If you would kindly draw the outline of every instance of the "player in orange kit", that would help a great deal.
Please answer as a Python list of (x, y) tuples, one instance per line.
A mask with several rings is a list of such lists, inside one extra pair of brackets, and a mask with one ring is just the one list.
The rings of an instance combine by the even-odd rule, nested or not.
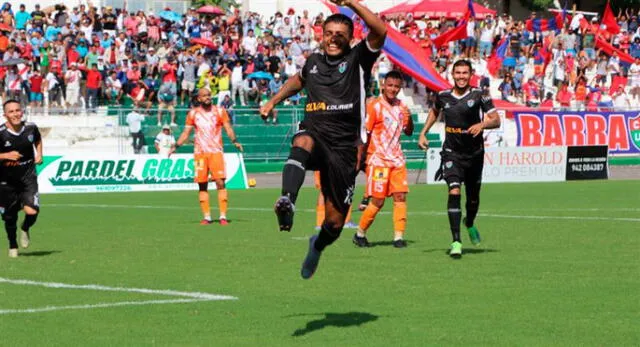
[(194, 162), (195, 166), (195, 181), (199, 187), (199, 200), (204, 217), (200, 224), (212, 224), (210, 209), (208, 188), (209, 176), (216, 183), (220, 215), (219, 221), (221, 225), (228, 225), (226, 216), (227, 208), (227, 193), (225, 183), (226, 178), (222, 138), (222, 128), (224, 128), (229, 138), (238, 150), (243, 151), (242, 145), (238, 142), (225, 109), (212, 105), (211, 92), (205, 88), (201, 88), (198, 93), (198, 101), (201, 105), (190, 110), (187, 116), (185, 127), (176, 144), (176, 149), (187, 141), (192, 130), (195, 130)]
[(367, 150), (367, 182), (366, 195), (372, 197), (360, 220), (359, 227), (353, 238), (353, 243), (360, 247), (366, 247), (370, 245), (365, 234), (373, 222), (376, 215), (383, 206), (386, 198), (392, 196), (394, 201), (393, 212), (394, 235), (393, 246), (397, 248), (403, 248), (407, 245), (404, 239), (407, 212), (406, 197), (408, 190), (406, 162), (400, 143), (400, 138), (402, 131), (408, 136), (412, 135), (414, 126), (409, 110), (397, 97), (402, 87), (403, 79), (401, 74), (396, 71), (390, 71), (384, 81), (382, 95), (372, 100), (367, 107), (367, 117), (366, 128), (370, 135)]
[[(321, 184), (320, 171), (314, 171), (314, 182), (315, 188), (319, 191), (318, 196), (316, 207), (316, 223), (315, 230), (318, 231), (320, 230), (325, 217), (325, 198), (321, 190)], [(344, 228), (349, 229), (353, 229), (357, 228), (357, 224), (356, 224), (351, 220), (352, 212), (350, 208), (347, 214), (345, 223)]]

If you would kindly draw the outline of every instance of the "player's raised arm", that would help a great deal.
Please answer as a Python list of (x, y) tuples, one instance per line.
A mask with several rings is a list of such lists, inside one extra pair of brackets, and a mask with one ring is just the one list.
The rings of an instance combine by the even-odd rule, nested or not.
[(267, 117), (276, 105), (288, 98), (296, 94), (301, 91), (304, 87), (304, 82), (300, 74), (296, 74), (289, 78), (286, 82), (280, 89), (266, 104), (261, 107), (259, 112), (262, 117)]
[(362, 18), (370, 30), (366, 40), (372, 50), (377, 50), (383, 47), (387, 31), (385, 23), (375, 14), (365, 6), (361, 4), (358, 0), (330, 0), (334, 3), (341, 6), (346, 6), (352, 9), (356, 14)]

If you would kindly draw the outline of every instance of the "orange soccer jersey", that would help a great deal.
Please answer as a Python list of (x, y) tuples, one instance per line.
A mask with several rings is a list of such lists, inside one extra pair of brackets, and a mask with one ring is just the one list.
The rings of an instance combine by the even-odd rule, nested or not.
[(226, 111), (213, 105), (211, 110), (207, 112), (201, 108), (197, 108), (190, 111), (187, 116), (186, 125), (195, 127), (194, 155), (196, 172), (195, 177), (195, 181), (199, 183), (208, 182), (210, 173), (213, 179), (226, 179), (223, 155), (222, 134), (223, 125), (230, 120)]
[(410, 114), (409, 110), (401, 101), (397, 100), (392, 104), (386, 101), (382, 95), (369, 103), (367, 107), (367, 117), (366, 128), (370, 134), (367, 158), (367, 195), (377, 198), (384, 198), (394, 193), (404, 193), (408, 192), (407, 174), (405, 164), (405, 157), (400, 144), (400, 137), (404, 129), (408, 125)]

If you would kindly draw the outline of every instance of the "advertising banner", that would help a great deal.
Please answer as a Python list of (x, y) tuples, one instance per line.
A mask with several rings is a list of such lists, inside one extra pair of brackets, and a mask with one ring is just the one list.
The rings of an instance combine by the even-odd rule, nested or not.
[[(567, 153), (567, 147), (492, 147), (485, 150), (483, 176), (482, 183), (509, 182), (544, 182), (565, 181), (566, 177)], [(440, 149), (429, 149), (427, 153), (427, 183), (444, 183), (444, 181), (434, 182), (434, 176), (440, 165)]]
[[(136, 191), (155, 191), (188, 190), (198, 189), (193, 180), (195, 169), (193, 155), (183, 154), (176, 154), (167, 159), (157, 155), (129, 155), (123, 156), (117, 155), (97, 156), (80, 155), (58, 156), (45, 156), (43, 164), (38, 167), (38, 180), (40, 193), (82, 193)], [(228, 189), (248, 189), (247, 177), (242, 154), (236, 153), (225, 153), (226, 185)], [(209, 189), (215, 189), (214, 183)]]
[(608, 146), (610, 154), (640, 154), (640, 111), (634, 112), (518, 112), (514, 114), (517, 127), (517, 145), (523, 147), (554, 146)]
[(576, 147), (569, 147), (567, 150), (567, 160), (566, 179), (569, 180), (594, 179), (607, 179), (609, 174), (608, 161), (608, 148), (605, 146), (580, 146)]

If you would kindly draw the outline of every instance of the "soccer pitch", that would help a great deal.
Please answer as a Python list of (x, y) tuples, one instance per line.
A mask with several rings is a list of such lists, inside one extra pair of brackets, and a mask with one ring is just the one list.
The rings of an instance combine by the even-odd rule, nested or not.
[(8, 259), (4, 240), (0, 260), (0, 307), (1, 345), (58, 346), (358, 346), (503, 345), (508, 346), (637, 345), (640, 340), (640, 181), (597, 181), (544, 184), (484, 184), (478, 226), (484, 242), (474, 249), (463, 235), (465, 253), (459, 261), (445, 255), (450, 242), (444, 186), (412, 186), (408, 199), (408, 249), (394, 249), (390, 244), (392, 236), (391, 201), (378, 216), (368, 236), (376, 247), (360, 250), (350, 242), (355, 230), (345, 230), (341, 238), (323, 254), (317, 274), (309, 281), (302, 280), (298, 272), (314, 227), (316, 190), (305, 188), (300, 195), (292, 233), (278, 233), (272, 206), (280, 190), (262, 189), (229, 192), (229, 226), (199, 226), (200, 214), (196, 192), (43, 195), (41, 217), (32, 232), (32, 245), (17, 259)]

